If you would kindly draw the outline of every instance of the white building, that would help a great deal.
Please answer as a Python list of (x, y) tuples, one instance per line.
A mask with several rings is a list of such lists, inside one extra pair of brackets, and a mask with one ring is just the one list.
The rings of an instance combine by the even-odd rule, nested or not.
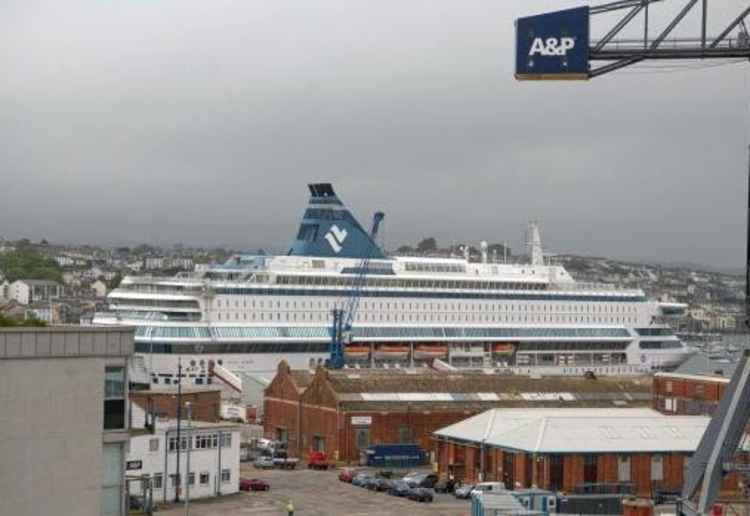
[[(174, 501), (178, 484), (181, 485), (181, 500), (185, 497), (188, 482), (190, 499), (206, 498), (239, 492), (240, 425), (233, 424), (199, 422), (193, 421), (189, 427), (187, 421), (181, 422), (180, 439), (181, 443), (179, 457), (180, 482), (177, 475), (178, 461), (178, 444), (176, 420), (157, 420), (154, 424), (154, 431), (131, 437), (130, 448), (127, 458), (128, 476), (149, 476), (152, 483), (153, 502)], [(130, 494), (140, 495), (140, 483), (131, 481)], [(190, 443), (190, 470), (186, 474), (188, 443)], [(137, 405), (133, 404), (133, 418), (137, 417)]]
[(97, 280), (91, 284), (90, 288), (94, 293), (96, 297), (101, 298), (105, 297), (107, 292), (107, 284), (100, 280)]
[(164, 268), (165, 263), (165, 259), (162, 257), (147, 257), (145, 260), (145, 266), (146, 270), (156, 270)]
[(10, 298), (15, 300), (21, 304), (26, 305), (37, 302), (54, 300), (62, 296), (62, 288), (60, 284), (55, 281), (47, 280), (37, 280), (19, 279), (10, 284), (9, 292)]

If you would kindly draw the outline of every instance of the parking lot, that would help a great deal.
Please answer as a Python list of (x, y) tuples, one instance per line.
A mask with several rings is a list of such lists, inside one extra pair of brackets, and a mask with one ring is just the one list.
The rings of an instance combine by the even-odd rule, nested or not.
[[(272, 487), (269, 492), (243, 492), (220, 499), (205, 501), (196, 501), (190, 505), (190, 514), (194, 516), (269, 515), (287, 515), (286, 506), (291, 499), (295, 509), (295, 515), (312, 516), (361, 516), (399, 514), (411, 516), (469, 516), (471, 504), (465, 500), (456, 500), (452, 495), (436, 494), (433, 503), (421, 503), (372, 491), (339, 481), (337, 477), (340, 470), (324, 471), (314, 471), (303, 469), (290, 471), (274, 470), (258, 470), (248, 464), (243, 464), (241, 470), (242, 477), (265, 479)], [(184, 507), (171, 506), (158, 514), (175, 516), (184, 514)]]

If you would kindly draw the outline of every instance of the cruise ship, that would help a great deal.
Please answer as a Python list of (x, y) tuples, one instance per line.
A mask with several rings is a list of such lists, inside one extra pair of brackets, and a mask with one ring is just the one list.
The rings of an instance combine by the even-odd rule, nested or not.
[(344, 306), (366, 255), (370, 259), (345, 354), (347, 368), (430, 367), (483, 369), (486, 373), (525, 374), (640, 374), (649, 370), (675, 368), (693, 353), (665, 324), (667, 318), (684, 313), (685, 305), (648, 300), (642, 290), (576, 282), (562, 266), (545, 262), (538, 228), (532, 226), (528, 264), (500, 263), (488, 257), (484, 245), (481, 259), (390, 256), (383, 251), (340, 200), (330, 183), (308, 184), (310, 197), (295, 239), (286, 255), (236, 255), (222, 265), (173, 277), (128, 276), (108, 295), (108, 311), (95, 314), (94, 324), (136, 326), (136, 360), (152, 384), (176, 383), (178, 356), (191, 383), (210, 384), (214, 374), (273, 376), (282, 358), (294, 368), (316, 367), (328, 358), (333, 309)]

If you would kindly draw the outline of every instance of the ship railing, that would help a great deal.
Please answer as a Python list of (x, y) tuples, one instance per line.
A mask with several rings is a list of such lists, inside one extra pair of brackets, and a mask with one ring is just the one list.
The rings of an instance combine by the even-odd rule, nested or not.
[(616, 285), (607, 283), (576, 282), (574, 283), (550, 283), (547, 289), (549, 291), (578, 292), (586, 291), (591, 292), (615, 292), (629, 294), (639, 294), (643, 292), (639, 289), (627, 288), (621, 288)]

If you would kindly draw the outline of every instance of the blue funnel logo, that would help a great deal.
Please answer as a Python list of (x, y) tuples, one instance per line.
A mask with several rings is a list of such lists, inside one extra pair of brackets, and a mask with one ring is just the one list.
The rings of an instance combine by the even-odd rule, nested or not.
[(340, 228), (334, 223), (324, 237), (331, 247), (333, 251), (337, 254), (339, 254), (343, 248), (344, 241), (346, 240), (348, 234), (346, 230)]
[(373, 242), (368, 234), (336, 195), (330, 183), (308, 184), (311, 195), (296, 237), (288, 254), (303, 256), (326, 257), (364, 258), (369, 254), (371, 258), (382, 259), (386, 256), (379, 247)]

